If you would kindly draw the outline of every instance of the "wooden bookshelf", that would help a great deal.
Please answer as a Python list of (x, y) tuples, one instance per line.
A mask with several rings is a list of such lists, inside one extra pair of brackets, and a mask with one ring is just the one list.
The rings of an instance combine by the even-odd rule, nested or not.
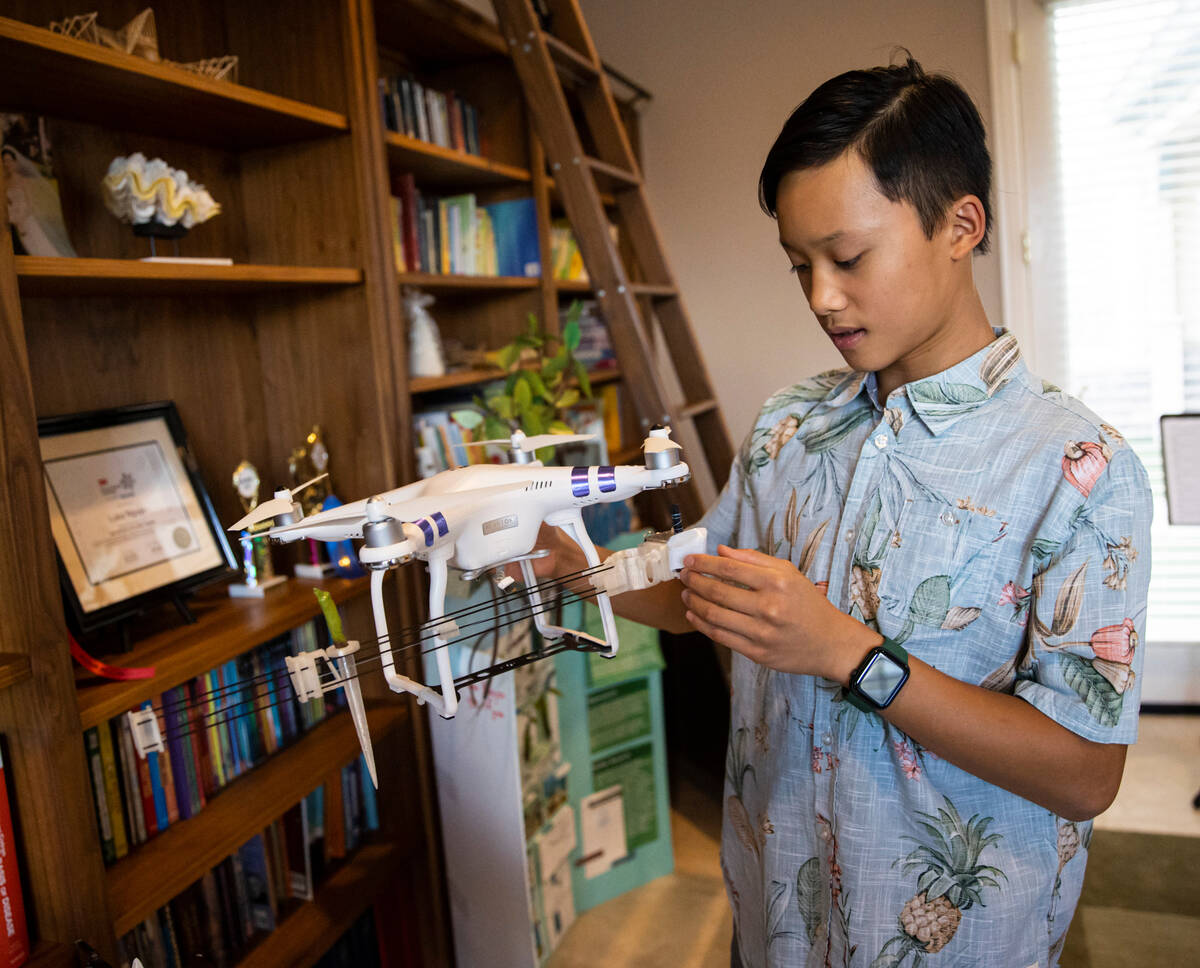
[(492, 276), (478, 276), (407, 272), (396, 274), (400, 285), (409, 285), (431, 290), (473, 292), (533, 291), (538, 289), (541, 284), (540, 278)]
[(368, 578), (330, 579), (318, 582), (295, 578), (268, 590), (262, 599), (231, 598), (222, 584), (205, 589), (188, 603), (198, 622), (186, 625), (167, 607), (155, 617), (172, 622), (166, 629), (139, 639), (131, 652), (109, 657), (113, 664), (131, 667), (153, 666), (157, 672), (152, 679), (121, 681), (96, 680), (80, 668), (76, 673), (78, 705), (84, 729), (97, 725), (211, 669), (264, 642), (321, 615), (313, 589), (324, 587), (338, 604), (368, 592)]
[[(460, 387), (474, 386), (506, 378), (506, 372), (498, 369), (467, 369), (450, 372), (440, 376), (411, 378), (409, 382), (409, 392), (415, 396)], [(621, 380), (620, 371), (614, 367), (589, 372), (589, 379), (593, 386)]]
[[(355, 760), (359, 754), (358, 740), (349, 712), (340, 711), (311, 729), (308, 733), (214, 795), (203, 810), (188, 820), (178, 822), (140, 846), (106, 871), (109, 901), (117, 934), (124, 934), (189, 885), (319, 786), (321, 781), (315, 778), (308, 764), (320, 763), (323, 777)], [(371, 708), (367, 716), (376, 742), (409, 718), (408, 703), (397, 698), (386, 705)]]
[(21, 653), (0, 653), (0, 691), (27, 679), (33, 674), (29, 656)]
[(85, 258), (61, 258), (18, 256), (15, 261), (22, 296), (106, 296), (234, 294), (305, 287), (360, 285), (364, 279), (362, 269), (352, 268), (270, 265), (216, 265), (146, 262), (132, 260)]
[(529, 170), (423, 141), (389, 130), (384, 137), (389, 162), (398, 169), (412, 172), (422, 187), (452, 187), (456, 189), (531, 182)]
[(396, 844), (369, 844), (361, 848), (318, 889), (315, 901), (300, 907), (282, 919), (276, 929), (239, 962), (238, 968), (275, 968), (284, 964), (290, 968), (309, 968), (332, 943), (345, 932), (366, 909), (377, 895), (393, 882), (406, 855)]
[(23, 968), (77, 968), (79, 962), (74, 945), (58, 942), (40, 942), (34, 945), (30, 959)]
[(0, 84), (7, 103), (43, 113), (86, 120), (110, 127), (239, 149), (273, 146), (347, 131), (346, 115), (225, 81), (214, 81), (169, 64), (157, 63), (5, 17), (0, 17)]

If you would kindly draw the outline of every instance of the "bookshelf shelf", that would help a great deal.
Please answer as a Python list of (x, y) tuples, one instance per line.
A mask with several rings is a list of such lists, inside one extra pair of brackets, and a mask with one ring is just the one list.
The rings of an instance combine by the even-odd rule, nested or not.
[(536, 290), (541, 284), (541, 278), (481, 276), (454, 275), (427, 273), (396, 273), (400, 285), (411, 285), (433, 290), (491, 292), (517, 290)]
[(399, 2), (377, 5), (375, 11), (377, 39), (382, 47), (403, 49), (410, 60), (437, 65), (469, 64), (496, 58), (508, 58), (508, 49), (496, 26), (466, 6), (456, 3), (448, 4), (439, 0), (399, 0)]
[(330, 579), (318, 583), (292, 578), (279, 587), (269, 590), (263, 599), (234, 599), (228, 596), (224, 585), (212, 586), (200, 592), (189, 604), (198, 621), (193, 625), (182, 625), (175, 614), (164, 608), (163, 617), (177, 624), (139, 640), (133, 651), (112, 657), (114, 664), (125, 666), (155, 666), (155, 678), (125, 682), (88, 679), (83, 669), (76, 670), (77, 697), (83, 729), (98, 725), (129, 709), (319, 615), (319, 609), (313, 588), (324, 587), (339, 604), (368, 591), (368, 579)]
[(106, 296), (230, 294), (313, 286), (349, 286), (362, 284), (363, 272), (358, 268), (257, 265), (220, 266), (179, 263), (150, 263), (137, 260), (16, 256), (16, 262), (20, 291), (23, 296)]
[(395, 876), (405, 854), (396, 844), (371, 844), (363, 847), (318, 890), (316, 900), (301, 906), (281, 921), (276, 930), (239, 962), (237, 968), (271, 968), (285, 964), (293, 968), (308, 968), (354, 921)]
[(345, 132), (348, 128), (346, 115), (233, 83), (208, 79), (174, 66), (150, 61), (5, 17), (0, 17), (0, 82), (8, 106), (112, 127), (235, 149), (272, 146)]
[[(126, 933), (181, 891), (313, 790), (315, 784), (308, 763), (322, 763), (326, 774), (348, 764), (359, 755), (358, 740), (349, 714), (343, 710), (318, 725), (303, 737), (223, 789), (197, 816), (177, 823), (134, 850), (107, 870), (108, 897), (118, 935)], [(376, 741), (404, 722), (410, 714), (407, 702), (395, 702), (368, 710), (371, 733)]]
[[(410, 393), (414, 396), (459, 387), (472, 386), (506, 378), (506, 372), (496, 369), (471, 369), (452, 372), (441, 376), (412, 378), (409, 382)], [(616, 367), (589, 372), (590, 382), (594, 385), (621, 380), (621, 373)]]
[(388, 159), (392, 166), (411, 172), (423, 186), (438, 187), (478, 187), (531, 182), (531, 174), (528, 170), (464, 152), (439, 146), (394, 131), (384, 133)]

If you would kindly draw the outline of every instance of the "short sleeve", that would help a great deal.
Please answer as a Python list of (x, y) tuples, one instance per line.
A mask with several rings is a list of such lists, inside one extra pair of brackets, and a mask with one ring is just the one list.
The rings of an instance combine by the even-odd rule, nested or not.
[(1015, 693), (1066, 728), (1095, 742), (1128, 744), (1136, 741), (1151, 559), (1150, 533), (1152, 500), (1146, 472), (1133, 452), (1124, 446), (1116, 452), (1072, 516), (1068, 536), (1061, 544), (1044, 543), (1040, 550), (1047, 553), (1049, 562), (1033, 579), (1029, 634), (1033, 649), (1033, 664), (1016, 684)]
[(708, 510), (696, 526), (708, 528), (707, 543), (707, 553), (714, 556), (718, 545), (735, 546), (743, 498), (743, 461), (740, 453), (732, 461), (728, 479), (717, 500)]

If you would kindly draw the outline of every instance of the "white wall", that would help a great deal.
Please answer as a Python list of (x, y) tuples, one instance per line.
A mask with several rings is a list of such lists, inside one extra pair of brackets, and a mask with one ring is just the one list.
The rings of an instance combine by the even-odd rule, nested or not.
[[(975, 99), (986, 122), (990, 116), (984, 0), (926, 0), (898, 3), (881, 0), (767, 0), (739, 4), (697, 0), (580, 0), (602, 58), (654, 93), (643, 115), (643, 156), (649, 199), (735, 441), (741, 441), (767, 392), (801, 377), (843, 363), (812, 317), (778, 244), (774, 224), (757, 206), (757, 180), (765, 155), (790, 111), (820, 82), (847, 69), (888, 63), (894, 45), (905, 45), (925, 67), (953, 74)], [(993, 255), (976, 260), (976, 280), (993, 323), (1000, 323), (1000, 279)]]

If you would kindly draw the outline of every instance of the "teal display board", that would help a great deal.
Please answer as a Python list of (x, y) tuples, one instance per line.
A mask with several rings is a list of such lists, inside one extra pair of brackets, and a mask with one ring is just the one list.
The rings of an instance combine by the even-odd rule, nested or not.
[[(613, 659), (571, 652), (555, 655), (562, 756), (571, 766), (567, 784), (569, 800), (579, 829), (577, 844), (570, 856), (575, 909), (582, 912), (673, 870), (661, 678), (663, 664), (656, 631), (618, 618), (619, 652)], [(594, 866), (584, 863), (586, 799), (594, 793), (619, 785), (621, 789), (627, 855), (593, 877)], [(599, 611), (594, 606), (577, 603), (564, 609), (563, 624), (600, 635)], [(613, 550), (634, 546), (642, 541), (641, 534), (622, 535), (608, 543)]]

